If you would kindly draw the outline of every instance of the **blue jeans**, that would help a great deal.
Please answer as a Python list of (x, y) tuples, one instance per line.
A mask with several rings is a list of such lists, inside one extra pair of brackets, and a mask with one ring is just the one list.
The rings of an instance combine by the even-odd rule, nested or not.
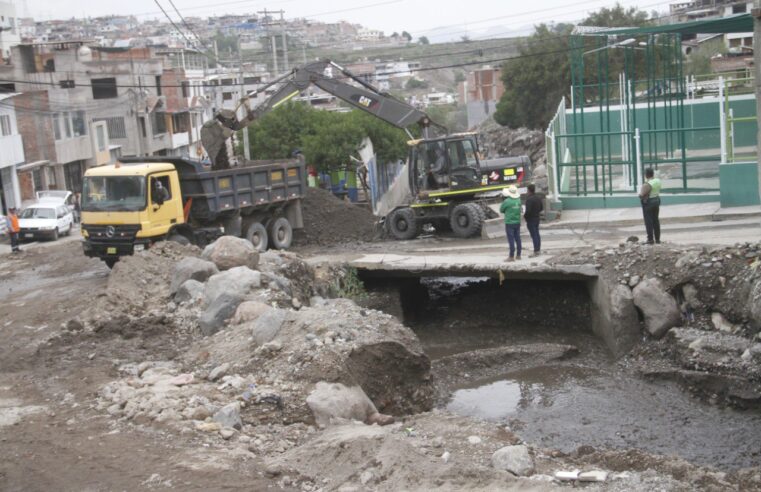
[(516, 251), (516, 245), (517, 247), (517, 256), (521, 256), (522, 246), (520, 235), (520, 223), (515, 224), (505, 224), (506, 233), (509, 246), (509, 256), (514, 258)]
[(539, 232), (539, 219), (532, 219), (526, 220), (526, 224), (532, 240), (534, 252), (536, 253), (540, 252), (541, 246), (541, 240)]

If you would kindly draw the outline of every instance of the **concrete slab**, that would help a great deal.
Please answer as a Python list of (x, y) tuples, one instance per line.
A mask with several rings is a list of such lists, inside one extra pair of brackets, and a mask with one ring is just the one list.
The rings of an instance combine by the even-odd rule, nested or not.
[(390, 273), (395, 273), (401, 276), (422, 276), (446, 274), (448, 276), (480, 276), (498, 278), (535, 278), (558, 279), (585, 279), (596, 278), (598, 274), (594, 265), (550, 265), (546, 263), (549, 257), (527, 258), (513, 262), (507, 262), (503, 252), (502, 254), (472, 255), (465, 257), (461, 255), (416, 255), (394, 254), (368, 254), (349, 260), (348, 264), (360, 271), (382, 273), (385, 277)]

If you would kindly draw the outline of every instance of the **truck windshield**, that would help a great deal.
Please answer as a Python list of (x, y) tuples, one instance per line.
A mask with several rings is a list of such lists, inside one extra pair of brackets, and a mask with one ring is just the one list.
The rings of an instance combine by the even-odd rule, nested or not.
[(93, 176), (84, 178), (81, 206), (82, 211), (134, 211), (143, 210), (146, 205), (145, 177), (137, 176)]

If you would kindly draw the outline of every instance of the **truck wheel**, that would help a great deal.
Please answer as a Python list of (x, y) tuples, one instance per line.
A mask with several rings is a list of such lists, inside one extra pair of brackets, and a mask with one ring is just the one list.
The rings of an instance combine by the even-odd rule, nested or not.
[(112, 269), (117, 262), (118, 260), (118, 258), (107, 258), (103, 260), (110, 270), (111, 269)]
[(286, 217), (279, 217), (271, 222), (268, 226), (268, 230), (271, 247), (278, 249), (286, 249), (291, 246), (293, 235), (292, 226)]
[(246, 238), (254, 247), (257, 251), (262, 252), (266, 251), (268, 246), (268, 236), (266, 228), (260, 222), (253, 222), (246, 228)]
[(190, 240), (184, 236), (182, 235), (177, 233), (173, 233), (168, 237), (168, 241), (176, 242), (177, 243), (183, 245), (188, 245), (190, 244)]
[(407, 240), (415, 238), (419, 232), (415, 217), (414, 212), (411, 208), (401, 208), (393, 211), (388, 218), (388, 227), (389, 231), (394, 238), (398, 240)]
[(470, 203), (464, 203), (456, 206), (453, 210), (450, 219), (450, 224), (454, 233), (459, 237), (465, 238), (473, 236), (479, 233), (481, 229), (483, 221), (483, 213), (476, 204)]

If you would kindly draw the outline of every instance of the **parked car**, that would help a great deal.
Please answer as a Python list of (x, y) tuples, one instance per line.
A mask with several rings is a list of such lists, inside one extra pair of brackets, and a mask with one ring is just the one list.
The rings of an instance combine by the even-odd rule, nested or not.
[(24, 209), (19, 216), (20, 238), (24, 240), (45, 238), (56, 240), (61, 235), (69, 235), (73, 227), (73, 214), (69, 206), (59, 201), (58, 203), (52, 202), (43, 202), (31, 205)]

